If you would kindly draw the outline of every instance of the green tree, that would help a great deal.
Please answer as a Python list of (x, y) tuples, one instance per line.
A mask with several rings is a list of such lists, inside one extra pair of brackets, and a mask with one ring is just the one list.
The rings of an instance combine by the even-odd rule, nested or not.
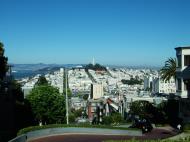
[(174, 58), (169, 58), (165, 63), (164, 67), (160, 70), (161, 76), (162, 79), (166, 81), (169, 81), (173, 76), (175, 79), (176, 75), (176, 59)]
[(61, 123), (63, 123), (65, 120), (65, 101), (64, 96), (59, 94), (59, 90), (58, 89), (48, 85), (41, 85), (43, 86), (39, 86), (35, 87), (27, 97), (27, 99), (30, 103), (32, 108), (32, 110), (35, 116), (35, 118), (39, 123), (40, 121), (44, 124)]
[(142, 84), (143, 80), (136, 78), (132, 78), (129, 80), (122, 79), (121, 81), (123, 84), (134, 85), (138, 84)]
[(109, 116), (104, 116), (102, 120), (102, 123), (106, 125), (108, 125), (115, 124), (113, 125), (118, 124), (119, 124), (124, 121), (124, 120), (120, 113), (113, 113)]
[(123, 118), (120, 113), (113, 113), (112, 116), (112, 120), (113, 124), (118, 124), (122, 122), (123, 120)]
[[(67, 92), (68, 98), (71, 98), (72, 97), (72, 93), (70, 89), (68, 88), (67, 87)], [(66, 89), (64, 88), (63, 93), (64, 97), (66, 94)]]
[(39, 85), (37, 86), (44, 85), (48, 85), (48, 81), (46, 80), (45, 76), (40, 76), (38, 80), (35, 85)]
[(146, 117), (151, 118), (152, 118), (152, 113), (151, 115), (150, 111), (153, 107), (152, 104), (147, 101), (143, 101), (139, 100), (141, 101), (136, 101), (132, 102), (132, 103), (130, 107), (130, 114), (135, 115), (139, 115), (137, 116), (148, 118)]
[(79, 117), (83, 116), (84, 111), (83, 108), (81, 108), (77, 110), (73, 109), (71, 111), (75, 116), (76, 118)]
[(164, 123), (165, 121), (165, 117), (163, 111), (162, 111), (155, 107), (149, 102), (148, 101), (144, 101), (140, 100), (140, 101), (131, 102), (133, 103), (131, 104), (129, 113), (134, 116), (134, 115), (138, 115), (141, 118), (148, 118), (151, 122), (158, 123)]
[(8, 68), (7, 61), (8, 63), (8, 58), (4, 56), (4, 46), (2, 42), (0, 42), (0, 80), (3, 80), (4, 76), (5, 77), (7, 70), (8, 72)]
[(24, 103), (24, 96), (21, 86), (22, 85), (15, 80), (14, 79), (11, 83), (12, 87), (11, 86), (12, 90), (12, 91), (16, 100), (17, 101), (22, 103), (23, 101)]
[(89, 94), (84, 94), (83, 96), (83, 100), (88, 100)]
[(102, 123), (105, 125), (111, 125), (113, 123), (112, 118), (111, 116), (104, 116), (102, 120)]
[(94, 64), (89, 64), (85, 66), (86, 71), (87, 70), (90, 69), (94, 70), (107, 71), (106, 67), (103, 66), (99, 64), (92, 65)]

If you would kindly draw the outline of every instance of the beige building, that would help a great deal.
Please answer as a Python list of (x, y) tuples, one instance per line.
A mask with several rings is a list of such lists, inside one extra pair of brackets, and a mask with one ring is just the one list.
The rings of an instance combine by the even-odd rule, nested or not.
[(90, 98), (93, 99), (98, 99), (102, 97), (103, 97), (104, 93), (103, 89), (103, 85), (101, 84), (91, 84), (91, 94)]

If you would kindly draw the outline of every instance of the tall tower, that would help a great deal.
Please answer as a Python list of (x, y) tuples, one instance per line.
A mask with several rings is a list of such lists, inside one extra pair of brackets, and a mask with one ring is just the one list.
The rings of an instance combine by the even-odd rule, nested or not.
[(93, 67), (95, 65), (95, 61), (94, 56), (92, 61)]

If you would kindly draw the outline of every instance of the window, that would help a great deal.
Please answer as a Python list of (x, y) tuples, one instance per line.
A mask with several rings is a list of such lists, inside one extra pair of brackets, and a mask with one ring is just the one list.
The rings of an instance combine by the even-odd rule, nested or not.
[(181, 90), (181, 79), (177, 79), (177, 86), (178, 90)]
[(181, 67), (181, 55), (177, 55), (177, 67)]
[(187, 90), (187, 84), (184, 83), (184, 90)]
[(184, 66), (190, 66), (190, 55), (185, 55), (184, 58)]

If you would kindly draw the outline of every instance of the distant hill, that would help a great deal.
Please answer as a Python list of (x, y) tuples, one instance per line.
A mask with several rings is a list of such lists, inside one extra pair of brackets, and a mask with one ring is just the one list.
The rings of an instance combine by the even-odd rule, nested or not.
[[(14, 77), (17, 79), (18, 79), (26, 77), (30, 77), (39, 74), (44, 74), (58, 70), (62, 67), (71, 68), (79, 66), (82, 66), (85, 67), (89, 65), (85, 64), (47, 64), (40, 63), (36, 64), (10, 64), (13, 65), (12, 69)], [(114, 68), (121, 68), (138, 69), (145, 69), (149, 68), (150, 69), (154, 69), (159, 70), (160, 68), (161, 67), (144, 66), (124, 66), (110, 65), (106, 65), (107, 67)], [(105, 66), (98, 66), (97, 69), (106, 69)]]
[(18, 79), (26, 77), (30, 77), (34, 76), (38, 74), (45, 74), (53, 72), (58, 70), (62, 67), (70, 68), (75, 67), (79, 65), (82, 65), (80, 64), (62, 64), (64, 65), (58, 64), (46, 64), (41, 63), (37, 64), (10, 64), (13, 65), (12, 69), (14, 77), (16, 78), (14, 79)]

